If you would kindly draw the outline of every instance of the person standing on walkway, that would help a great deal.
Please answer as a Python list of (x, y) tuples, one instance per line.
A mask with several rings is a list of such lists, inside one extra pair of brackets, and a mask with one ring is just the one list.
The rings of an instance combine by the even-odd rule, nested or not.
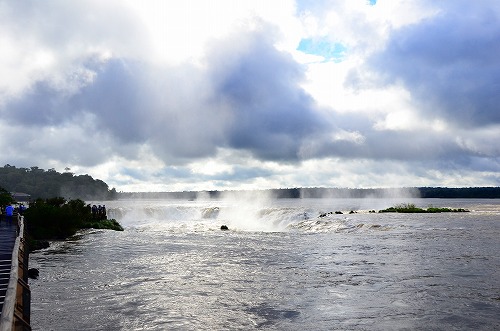
[(12, 222), (13, 219), (14, 207), (10, 204), (6, 206), (5, 211), (6, 216), (6, 220)]

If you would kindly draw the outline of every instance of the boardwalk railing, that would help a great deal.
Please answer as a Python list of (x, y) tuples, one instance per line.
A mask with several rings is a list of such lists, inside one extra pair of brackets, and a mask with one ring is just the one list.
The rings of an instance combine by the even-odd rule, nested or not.
[(17, 222), (17, 235), (12, 252), (12, 258), (11, 263), (10, 276), (4, 300), (0, 318), (0, 331), (27, 331), (31, 330), (30, 321), (30, 306), (31, 294), (28, 282), (28, 253), (24, 237), (24, 218), (19, 215), (13, 217)]

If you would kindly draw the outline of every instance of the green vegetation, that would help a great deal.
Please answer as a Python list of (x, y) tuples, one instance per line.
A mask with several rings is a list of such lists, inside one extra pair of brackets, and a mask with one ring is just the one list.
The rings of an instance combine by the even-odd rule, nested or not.
[(11, 194), (6, 190), (2, 187), (0, 187), (0, 206), (3, 206), (12, 203), (13, 201)]
[(403, 204), (402, 204), (382, 210), (379, 211), (379, 213), (387, 213), (391, 212), (404, 213), (431, 213), (454, 212), (469, 212), (469, 210), (463, 209), (462, 208), (456, 209), (446, 208), (430, 207), (426, 209), (421, 208), (417, 207), (413, 204), (407, 203)]
[(81, 199), (67, 201), (63, 198), (59, 197), (44, 200), (39, 199), (29, 205), (31, 206), (25, 212), (25, 220), (28, 233), (31, 240), (41, 240), (64, 239), (75, 234), (78, 230), (86, 228), (109, 229), (122, 231), (123, 229), (117, 221), (113, 219), (109, 219), (97, 220), (93, 215), (90, 206), (85, 204)]
[(83, 228), (104, 229), (106, 229), (118, 231), (122, 231), (124, 230), (122, 226), (114, 219), (106, 219), (108, 220), (103, 220), (97, 221), (87, 222), (83, 224)]
[(117, 193), (114, 188), (110, 190), (107, 184), (101, 180), (95, 179), (88, 175), (80, 175), (76, 176), (70, 172), (60, 173), (52, 169), (46, 171), (37, 167), (25, 168), (17, 168), (8, 164), (0, 168), (0, 184), (7, 190), (11, 192), (21, 192), (29, 194), (34, 199), (42, 198), (43, 199), (54, 197), (62, 196), (68, 199), (97, 200), (111, 200), (117, 198)]

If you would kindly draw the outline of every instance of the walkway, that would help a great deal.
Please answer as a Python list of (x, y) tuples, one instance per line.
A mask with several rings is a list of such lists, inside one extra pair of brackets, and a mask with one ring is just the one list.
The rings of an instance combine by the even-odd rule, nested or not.
[(14, 221), (12, 222), (8, 222), (3, 219), (0, 223), (0, 316), (2, 311), (4, 301), (9, 281), (11, 271), (12, 259), (12, 255), (15, 242), (17, 235), (17, 226)]
[(24, 217), (15, 214), (12, 222), (4, 220), (0, 221), (0, 331), (30, 331), (30, 308), (31, 294), (28, 282), (28, 258), (29, 258), (24, 236)]

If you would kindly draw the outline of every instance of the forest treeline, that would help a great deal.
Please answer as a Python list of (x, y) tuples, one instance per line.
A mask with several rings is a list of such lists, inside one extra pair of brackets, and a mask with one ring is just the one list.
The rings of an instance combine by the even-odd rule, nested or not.
[(373, 188), (367, 189), (345, 188), (290, 188), (248, 191), (195, 191), (173, 192), (121, 192), (116, 196), (120, 199), (181, 199), (194, 200), (200, 197), (205, 198), (217, 199), (229, 196), (244, 196), (249, 193), (263, 193), (270, 197), (279, 199), (284, 198), (406, 198), (410, 197), (419, 198), (460, 198), (467, 199), (500, 198), (500, 187), (472, 187), (458, 188), (436, 187), (413, 187), (411, 188)]
[(54, 169), (45, 170), (35, 166), (28, 168), (19, 168), (7, 164), (0, 169), (0, 186), (10, 192), (22, 192), (30, 195), (32, 200), (40, 198), (44, 199), (56, 197), (63, 197), (67, 199), (98, 200), (111, 200), (117, 198), (117, 192), (113, 187), (111, 190), (103, 180), (95, 179), (88, 175), (75, 175), (70, 172), (59, 173)]
[(500, 198), (500, 187), (477, 187), (457, 188), (435, 187), (422, 187), (418, 188), (421, 198), (453, 198), (482, 199), (486, 198), (487, 199)]
[(44, 170), (35, 166), (28, 168), (19, 168), (7, 164), (0, 168), (0, 186), (11, 192), (20, 192), (30, 194), (32, 200), (39, 198), (45, 199), (56, 197), (63, 197), (67, 199), (96, 200), (131, 199), (196, 199), (200, 197), (219, 198), (229, 195), (244, 195), (250, 193), (263, 193), (274, 198), (396, 198), (400, 197), (431, 198), (500, 198), (500, 187), (468, 187), (458, 188), (436, 187), (388, 188), (372, 188), (368, 189), (346, 188), (289, 188), (249, 191), (196, 191), (174, 192), (130, 192), (118, 193), (115, 188), (110, 189), (104, 181), (93, 178), (89, 175), (75, 175), (70, 172), (60, 173), (53, 169)]

